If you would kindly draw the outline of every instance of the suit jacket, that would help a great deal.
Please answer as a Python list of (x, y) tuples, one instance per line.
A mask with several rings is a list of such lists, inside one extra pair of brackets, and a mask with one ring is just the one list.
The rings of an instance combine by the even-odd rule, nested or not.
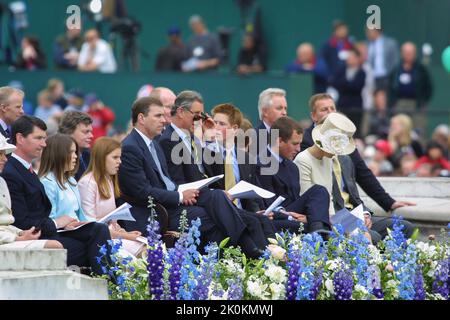
[[(259, 154), (260, 150), (261, 149), (263, 153), (267, 147), (270, 143), (270, 131), (267, 131), (266, 127), (263, 121), (261, 120), (258, 125), (255, 129), (256, 139), (252, 140), (252, 144), (250, 147), (250, 152), (251, 152), (253, 156), (257, 157)], [(265, 138), (265, 141), (260, 141), (260, 138)], [(262, 144), (262, 148), (261, 148), (260, 148), (260, 144)], [(254, 151), (258, 152), (256, 153), (258, 154), (254, 154)], [(260, 137), (260, 133), (261, 132), (262, 137)], [(262, 135), (263, 133), (266, 136)]]
[[(158, 169), (148, 148), (144, 141), (137, 131), (134, 128), (127, 137), (122, 141), (122, 153), (121, 162), (119, 173), (119, 182), (122, 193), (122, 199), (128, 202), (133, 206), (132, 210), (140, 210), (148, 213), (147, 205), (149, 196), (151, 196), (158, 202), (167, 208), (174, 208), (178, 206), (179, 202), (179, 193), (176, 191), (168, 191), (162, 179), (159, 174)], [(167, 166), (165, 157), (163, 152), (157, 141), (153, 140), (158, 157), (160, 161), (162, 170), (167, 177), (170, 177)]]
[[(386, 211), (389, 211), (392, 205), (395, 201), (384, 189), (379, 182), (372, 172), (367, 166), (365, 162), (360, 155), (356, 148), (355, 151), (349, 155), (353, 163), (355, 172), (355, 180), (367, 194), (369, 196)], [(312, 130), (315, 126), (313, 125), (304, 131), (303, 139), (301, 145), (301, 150), (305, 150), (313, 145), (312, 134)]]
[[(64, 215), (67, 215), (80, 221), (95, 221), (95, 219), (86, 217), (82, 208), (80, 196), (77, 184), (74, 178), (72, 176), (64, 185), (66, 189), (62, 189), (58, 184), (56, 178), (52, 172), (41, 178), (41, 180), (48, 198), (50, 200), (52, 207), (50, 214), (51, 219), (56, 219)], [(78, 205), (74, 207), (68, 199), (74, 195), (75, 195)]]
[[(385, 68), (388, 76), (392, 71), (398, 65), (400, 61), (400, 57), (399, 52), (400, 52), (397, 41), (395, 39), (383, 35), (383, 48), (382, 48), (384, 59)], [(368, 47), (369, 47), (370, 43), (371, 42), (366, 42)], [(372, 70), (374, 68), (373, 64), (372, 66)]]
[(5, 138), (10, 139), (10, 134), (7, 134), (6, 132), (0, 124), (0, 132)]
[(51, 210), (51, 204), (45, 192), (44, 187), (36, 174), (32, 173), (28, 170), (14, 157), (10, 157), (1, 175), (7, 183), (11, 198), (11, 207), (15, 220), (14, 225), (23, 230), (27, 230), (34, 226), (41, 228), (41, 238), (44, 238), (56, 235), (56, 225), (49, 217)]
[(79, 167), (77, 172), (75, 175), (75, 180), (78, 181), (79, 181), (82, 176), (87, 169), (90, 161), (90, 150), (88, 149), (84, 149), (80, 154), (80, 156)]
[(261, 187), (276, 194), (276, 196), (270, 199), (263, 199), (265, 207), (269, 207), (272, 202), (279, 196), (283, 196), (286, 200), (282, 204), (283, 208), (297, 200), (300, 194), (300, 187), (299, 180), (300, 182), (298, 167), (291, 161), (285, 158), (279, 165), (279, 169), (276, 174), (268, 175), (262, 175), (262, 169), (269, 167), (272, 161), (278, 161), (267, 150), (267, 153), (271, 160), (268, 164), (264, 164), (259, 161), (258, 166), (257, 177)]
[[(257, 173), (258, 167), (256, 163), (257, 159), (244, 150), (238, 149), (236, 147), (235, 151), (238, 159), (245, 159), (244, 164), (240, 160), (238, 164), (239, 171), (240, 181), (245, 181), (257, 186), (261, 187), (257, 177)], [(264, 202), (260, 199), (241, 199), (240, 201), (243, 209), (247, 211), (254, 212), (258, 211), (264, 208)], [(223, 161), (215, 166), (216, 170), (215, 173), (216, 175), (225, 174), (224, 159)], [(219, 180), (218, 184), (218, 188), (225, 190), (225, 176), (224, 179)]]
[[(200, 170), (195, 162), (190, 150), (188, 150), (185, 144), (180, 137), (175, 131), (173, 127), (168, 125), (160, 137), (158, 141), (164, 153), (170, 177), (178, 184), (182, 184), (200, 180), (205, 178), (205, 176)], [(209, 165), (202, 161), (202, 163), (206, 176), (210, 177), (215, 175), (214, 172), (218, 169), (214, 169), (213, 165)], [(181, 164), (179, 164), (173, 161), (171, 154), (173, 150), (181, 151), (180, 153), (176, 153), (180, 158), (184, 155), (185, 158)], [(204, 149), (198, 144), (196, 144), (198, 152), (202, 155), (204, 154)], [(173, 135), (174, 140), (171, 139)]]

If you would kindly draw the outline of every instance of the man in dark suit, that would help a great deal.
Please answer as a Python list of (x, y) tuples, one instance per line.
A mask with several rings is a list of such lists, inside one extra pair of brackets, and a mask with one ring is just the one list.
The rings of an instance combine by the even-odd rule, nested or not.
[[(336, 212), (344, 208), (351, 210), (363, 203), (360, 198), (355, 178), (355, 168), (351, 158), (346, 155), (333, 159), (333, 188), (332, 190), (334, 207)], [(387, 236), (387, 229), (393, 229), (393, 219), (389, 217), (384, 217), (374, 216), (370, 209), (364, 206), (365, 210), (369, 213), (366, 216), (365, 226), (369, 229), (372, 239), (372, 243), (376, 244)], [(409, 238), (413, 234), (415, 227), (413, 224), (406, 220), (402, 220), (401, 223), (404, 227), (402, 231), (404, 232), (405, 236)]]
[(270, 143), (270, 130), (273, 123), (281, 117), (287, 116), (287, 108), (286, 91), (278, 88), (268, 88), (260, 93), (258, 103), (258, 108), (259, 116), (261, 121), (255, 129), (256, 133), (256, 138), (250, 146), (250, 153), (256, 156), (261, 149), (265, 153), (266, 148)]
[(1, 175), (7, 183), (11, 198), (11, 208), (15, 220), (14, 225), (21, 229), (26, 230), (34, 226), (41, 230), (41, 239), (58, 240), (68, 252), (68, 265), (90, 266), (95, 273), (102, 274), (101, 266), (97, 262), (96, 258), (99, 254), (99, 247), (105, 244), (108, 249), (107, 240), (111, 240), (109, 230), (106, 225), (98, 223), (90, 223), (78, 229), (57, 234), (58, 229), (71, 230), (80, 223), (69, 216), (63, 216), (53, 220), (49, 218), (51, 210), (51, 204), (39, 179), (31, 167), (32, 160), (40, 157), (45, 144), (46, 134), (46, 124), (38, 118), (30, 116), (23, 116), (12, 124), (12, 143), (16, 145), (16, 149), (9, 159)]
[(206, 190), (191, 189), (181, 192), (177, 191), (178, 185), (171, 179), (163, 150), (155, 138), (160, 134), (165, 124), (164, 113), (164, 108), (160, 100), (153, 97), (145, 97), (134, 102), (132, 109), (132, 121), (135, 129), (124, 139), (122, 147), (122, 162), (119, 172), (119, 182), (123, 194), (122, 199), (128, 202), (133, 206), (131, 210), (136, 222), (125, 222), (125, 230), (138, 230), (145, 234), (149, 216), (149, 210), (147, 204), (149, 196), (164, 206), (169, 214), (169, 225), (172, 230), (178, 230), (180, 215), (183, 210), (187, 211), (188, 220), (199, 218), (203, 221), (200, 229), (204, 245), (209, 241), (219, 242), (226, 237), (230, 237), (230, 245), (239, 245), (248, 256), (255, 258), (261, 256), (261, 250), (252, 239), (246, 226), (231, 203), (222, 192), (206, 192)]
[[(322, 232), (330, 230), (329, 211), (329, 196), (327, 190), (322, 186), (316, 185), (311, 188), (300, 197), (300, 183), (298, 167), (292, 161), (300, 150), (300, 144), (302, 137), (302, 130), (299, 124), (289, 117), (283, 117), (274, 122), (272, 127), (273, 133), (277, 132), (278, 134), (275, 144), (267, 148), (267, 159), (260, 158), (258, 174), (258, 180), (263, 188), (285, 198), (284, 202), (281, 204), (289, 215), (289, 220), (307, 223), (306, 232)], [(269, 199), (264, 199), (267, 208), (277, 197)]]
[[(355, 151), (349, 155), (355, 168), (355, 179), (356, 181), (366, 193), (386, 211), (390, 211), (405, 206), (416, 205), (412, 203), (404, 201), (396, 201), (387, 193), (367, 166), (356, 148)], [(301, 145), (301, 150), (305, 150), (313, 145), (312, 136), (312, 131), (316, 123), (319, 123), (324, 120), (329, 113), (337, 112), (333, 98), (328, 94), (323, 93), (314, 95), (310, 98), (309, 103), (313, 125), (305, 131)]]
[(91, 117), (86, 113), (78, 111), (66, 111), (64, 113), (59, 126), (59, 133), (68, 134), (74, 139), (78, 146), (81, 153), (79, 156), (80, 158), (79, 167), (77, 172), (74, 178), (78, 181), (87, 169), (90, 159), (90, 149), (93, 136), (92, 130), (92, 125), (93, 121)]
[[(213, 132), (212, 128), (214, 125), (212, 119), (208, 117), (204, 121), (200, 119), (195, 123), (196, 114), (202, 114), (204, 110), (203, 99), (199, 93), (192, 91), (183, 91), (178, 96), (175, 101), (172, 111), (172, 122), (164, 131), (158, 141), (164, 150), (170, 175), (174, 177), (174, 181), (178, 184), (188, 183), (200, 180), (209, 177), (221, 174), (220, 167), (221, 163), (223, 163), (221, 155), (209, 149), (203, 148), (201, 140), (193, 137), (192, 127), (204, 123), (212, 129), (205, 128), (205, 133)], [(249, 230), (252, 238), (261, 249), (269, 244), (267, 238), (274, 238), (274, 231), (273, 227), (268, 219), (243, 210), (241, 206), (236, 210)], [(220, 181), (208, 187), (215, 189), (222, 189)], [(223, 190), (211, 190), (205, 187), (204, 192), (208, 193), (215, 192), (223, 193)], [(197, 127), (203, 134), (203, 128)]]
[(9, 140), (11, 136), (10, 128), (13, 122), (15, 121), (24, 114), (23, 106), (24, 92), (21, 90), (10, 87), (0, 87), (0, 133)]

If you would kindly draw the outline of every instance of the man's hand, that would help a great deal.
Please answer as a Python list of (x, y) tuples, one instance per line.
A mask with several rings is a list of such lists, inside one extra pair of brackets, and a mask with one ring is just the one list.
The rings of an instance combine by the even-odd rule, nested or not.
[(183, 204), (187, 206), (193, 205), (197, 203), (196, 197), (197, 198), (199, 194), (199, 190), (197, 189), (189, 189), (184, 191), (183, 192)]
[(64, 228), (69, 224), (73, 222), (78, 221), (70, 216), (64, 215), (60, 217), (55, 219), (56, 224), (58, 229), (63, 228)]
[[(269, 212), (266, 216), (271, 220), (273, 220), (274, 213), (273, 212)], [(261, 211), (257, 211), (256, 214), (258, 214), (263, 215), (265, 211), (266, 210), (259, 210)]]
[(291, 216), (297, 221), (303, 223), (307, 223), (307, 217), (306, 215), (294, 212), (288, 212), (290, 216)]
[(35, 233), (35, 227), (29, 228), (31, 229), (21, 231), (17, 237), (16, 236), (16, 241), (39, 240), (41, 233), (41, 231), (39, 231)]
[(394, 210), (402, 207), (409, 206), (416, 206), (416, 203), (405, 201), (396, 201), (392, 204), (391, 209), (392, 210)]
[(68, 224), (63, 228), (66, 230), (71, 230), (75, 229), (75, 228), (85, 224), (88, 222), (86, 221), (78, 221), (76, 220)]

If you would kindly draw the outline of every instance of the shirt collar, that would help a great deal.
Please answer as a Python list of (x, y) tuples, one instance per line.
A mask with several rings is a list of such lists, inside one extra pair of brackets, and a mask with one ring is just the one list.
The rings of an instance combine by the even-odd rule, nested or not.
[(12, 152), (11, 156), (18, 160), (28, 171), (31, 166), (31, 163), (30, 163), (19, 156), (17, 154), (13, 153)]
[(271, 126), (269, 126), (264, 120), (263, 123), (266, 128), (266, 130), (270, 132)]
[(4, 121), (4, 120), (0, 118), (0, 124), (4, 131), (5, 130), (9, 127), (8, 126)]
[(149, 138), (139, 130), (136, 128), (134, 128), (136, 131), (142, 138), (147, 146), (149, 146), (152, 141), (150, 138)]
[(279, 164), (280, 163), (284, 160), (275, 152), (274, 152), (270, 146), (267, 147), (269, 151), (272, 155), (274, 157), (278, 160)]
[(173, 123), (171, 123), (171, 125), (172, 127), (179, 136), (183, 141), (188, 137), (190, 138), (190, 135), (186, 134), (186, 132), (178, 127)]

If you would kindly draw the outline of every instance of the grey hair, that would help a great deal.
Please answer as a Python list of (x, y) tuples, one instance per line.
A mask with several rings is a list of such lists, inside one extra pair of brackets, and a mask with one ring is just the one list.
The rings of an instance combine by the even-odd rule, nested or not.
[(198, 102), (203, 103), (203, 99), (200, 93), (193, 91), (189, 90), (185, 90), (185, 91), (180, 92), (176, 98), (171, 110), (171, 115), (173, 116), (175, 115), (178, 108), (186, 108), (190, 109), (193, 103), (197, 101)]
[(285, 97), (286, 95), (286, 91), (282, 89), (278, 88), (268, 88), (260, 93), (258, 103), (258, 110), (260, 119), (262, 120), (262, 110), (265, 108), (271, 107), (273, 102), (272, 100), (273, 96), (280, 96)]
[(3, 86), (5, 87), (0, 87), (0, 104), (6, 104), (13, 93), (17, 93), (23, 97), (24, 97), (25, 93), (22, 90), (18, 89), (8, 86)]
[(197, 14), (192, 15), (189, 19), (189, 25), (191, 25), (196, 22), (199, 22), (203, 23), (203, 20), (201, 16)]

